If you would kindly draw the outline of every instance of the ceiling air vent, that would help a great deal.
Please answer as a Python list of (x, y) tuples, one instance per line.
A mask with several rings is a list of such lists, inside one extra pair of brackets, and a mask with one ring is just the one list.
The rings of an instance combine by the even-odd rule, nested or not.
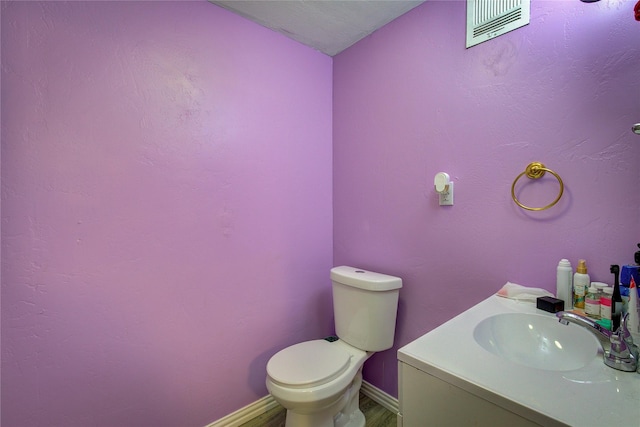
[(530, 20), (530, 0), (467, 0), (467, 23), (466, 46), (468, 48), (523, 26), (529, 24)]

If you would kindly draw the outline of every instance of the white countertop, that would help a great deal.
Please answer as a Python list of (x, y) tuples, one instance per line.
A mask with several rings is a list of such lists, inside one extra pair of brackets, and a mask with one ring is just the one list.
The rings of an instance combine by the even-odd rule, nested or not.
[[(499, 297), (494, 295), (398, 350), (399, 360), (539, 424), (547, 426), (560, 426), (565, 425), (585, 427), (598, 426), (622, 427), (627, 426), (640, 426), (640, 374), (617, 371), (604, 365), (601, 353), (583, 368), (569, 371), (552, 371), (537, 369), (506, 360), (482, 348), (473, 337), (474, 328), (481, 320), (499, 313), (529, 313), (547, 316), (555, 315), (536, 309), (535, 303), (519, 302)], [(580, 328), (576, 325), (570, 324), (565, 327)]]

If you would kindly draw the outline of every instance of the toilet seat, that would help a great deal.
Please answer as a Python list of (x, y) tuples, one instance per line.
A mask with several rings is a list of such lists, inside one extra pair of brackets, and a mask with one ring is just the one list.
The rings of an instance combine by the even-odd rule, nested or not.
[(312, 387), (327, 383), (336, 378), (346, 371), (350, 364), (351, 355), (339, 345), (323, 340), (314, 340), (296, 344), (282, 350), (274, 355), (267, 364), (267, 372), (270, 378), (276, 382), (291, 388), (305, 388)]

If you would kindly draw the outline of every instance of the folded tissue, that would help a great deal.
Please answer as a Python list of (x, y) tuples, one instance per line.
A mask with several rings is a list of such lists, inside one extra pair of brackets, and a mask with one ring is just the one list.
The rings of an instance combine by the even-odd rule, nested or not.
[(525, 301), (536, 302), (538, 297), (551, 296), (551, 297), (555, 296), (549, 291), (539, 288), (528, 287), (513, 283), (507, 282), (497, 293), (497, 295), (502, 297), (520, 301)]

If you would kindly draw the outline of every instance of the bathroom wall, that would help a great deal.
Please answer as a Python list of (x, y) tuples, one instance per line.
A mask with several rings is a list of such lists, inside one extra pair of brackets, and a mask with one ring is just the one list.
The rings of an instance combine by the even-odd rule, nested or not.
[(266, 395), (264, 366), (271, 355), (288, 344), (332, 333), (329, 270), (332, 264), (332, 85), (332, 59), (204, 1), (190, 2), (2, 2), (2, 427), (54, 426), (204, 426)]
[[(633, 1), (604, 0), (595, 4), (532, 0), (530, 25), (467, 50), (465, 46), (465, 1), (428, 1), (334, 58), (334, 264), (351, 264), (403, 277), (395, 348), (376, 355), (365, 365), (364, 378), (392, 395), (397, 395), (396, 350), (497, 291), (507, 281), (555, 290), (555, 267), (561, 258), (569, 258), (575, 267), (579, 258), (586, 258), (592, 279), (611, 283), (610, 263), (630, 263), (640, 237), (640, 137), (631, 133), (632, 124), (640, 121), (640, 24), (633, 19)], [(544, 212), (527, 212), (511, 201), (511, 184), (531, 161), (541, 161), (564, 179), (565, 191), (560, 203)], [(560, 192), (558, 182), (548, 174), (539, 181), (519, 182), (516, 193), (531, 206), (545, 206)], [(432, 181), (438, 171), (449, 172), (455, 184), (454, 206), (439, 207)]]

